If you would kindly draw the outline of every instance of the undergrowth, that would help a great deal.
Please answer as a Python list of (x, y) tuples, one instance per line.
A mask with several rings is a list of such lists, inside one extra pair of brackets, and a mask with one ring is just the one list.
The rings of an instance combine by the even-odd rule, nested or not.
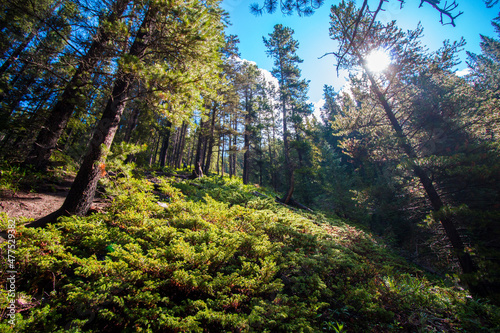
[[(366, 233), (337, 220), (318, 214), (296, 212), (275, 203), (273, 199), (257, 196), (252, 192), (264, 190), (243, 185), (239, 179), (203, 178), (192, 182), (158, 178), (156, 189), (151, 181), (122, 176), (114, 182), (112, 206), (104, 213), (97, 213), (87, 217), (66, 217), (44, 229), (30, 229), (17, 225), (16, 282), (18, 299), (15, 332), (30, 332), (499, 332), (500, 310), (486, 302), (473, 299), (457, 286), (447, 286), (406, 263)], [(7, 274), (4, 269), (1, 273), (3, 318), (0, 324), (0, 332), (11, 332), (6, 316), (7, 298), (6, 284)], [(2, 267), (7, 267), (6, 243), (1, 243)], [(6, 231), (8, 219), (3, 215), (1, 229)]]
[(16, 164), (11, 164), (0, 161), (0, 192), (12, 192), (25, 191), (29, 192), (38, 190), (42, 188), (46, 189), (48, 184), (54, 184), (62, 182), (67, 177), (72, 175), (73, 171), (68, 167), (56, 166), (52, 166), (49, 172), (45, 172), (37, 171), (33, 168), (28, 166), (23, 166)]

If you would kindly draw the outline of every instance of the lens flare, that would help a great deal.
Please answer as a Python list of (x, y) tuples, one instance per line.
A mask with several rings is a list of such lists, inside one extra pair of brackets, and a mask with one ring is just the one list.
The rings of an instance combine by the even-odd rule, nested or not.
[(381, 72), (386, 69), (391, 62), (391, 59), (387, 51), (378, 49), (379, 50), (373, 50), (366, 58), (366, 67), (369, 71), (374, 72)]

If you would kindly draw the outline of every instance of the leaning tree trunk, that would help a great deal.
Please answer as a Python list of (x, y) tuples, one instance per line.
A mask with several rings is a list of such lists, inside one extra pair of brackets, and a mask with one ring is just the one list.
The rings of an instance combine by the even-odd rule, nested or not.
[(74, 182), (62, 207), (62, 211), (67, 214), (82, 216), (86, 214), (93, 200), (97, 186), (98, 181), (105, 173), (106, 150), (110, 147), (119, 124), (120, 118), (124, 110), (128, 96), (128, 92), (133, 81), (132, 75), (127, 75), (114, 84), (113, 94), (113, 98), (108, 101), (106, 108), (93, 135), (90, 145)]
[[(105, 31), (103, 23), (97, 33), (96, 37), (84, 57), (80, 60), (78, 68), (45, 122), (30, 152), (25, 160), (25, 164), (32, 165), (38, 169), (45, 169), (49, 161), (50, 157), (56, 147), (58, 140), (62, 134), (71, 116), (78, 105), (82, 102), (84, 89), (90, 79), (90, 74), (105, 52), (106, 46), (111, 39), (111, 35)], [(118, 0), (114, 8), (114, 12), (109, 15), (106, 21), (108, 23), (116, 22), (121, 16), (127, 7), (130, 0)]]
[[(374, 92), (382, 106), (398, 138), (399, 144), (405, 153), (410, 159), (411, 167), (414, 173), (419, 179), (426, 193), (434, 211), (439, 211), (444, 205), (432, 181), (423, 169), (414, 162), (417, 157), (416, 153), (409, 143), (391, 107), (380, 90), (375, 80), (368, 70), (364, 70), (368, 75), (370, 81)], [(443, 216), (440, 221), (458, 259), (462, 270), (464, 274), (468, 274), (475, 273), (477, 270), (469, 253), (465, 251), (465, 246), (453, 222), (450, 218)], [(481, 290), (474, 290), (474, 292), (482, 294)]]

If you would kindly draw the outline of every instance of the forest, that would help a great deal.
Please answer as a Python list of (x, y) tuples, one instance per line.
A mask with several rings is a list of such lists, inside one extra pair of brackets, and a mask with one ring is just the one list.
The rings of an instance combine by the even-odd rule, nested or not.
[[(481, 53), (467, 52), (467, 75), (457, 75), (456, 66), (466, 41), (443, 41), (441, 48), (431, 51), (422, 42), (425, 26), (404, 31), (394, 21), (384, 22), (378, 18), (388, 3), (431, 5), (443, 24), (459, 25), (460, 5), (454, 1), (425, 0), (291, 1), (261, 0), (247, 6), (254, 15), (312, 15), (319, 6), (330, 6), (329, 36), (338, 48), (331, 50), (331, 66), (349, 73), (349, 87), (338, 91), (325, 84), (320, 117), (308, 99), (309, 80), (303, 77), (294, 28), (278, 24), (261, 39), (273, 64), (271, 81), (254, 62), (240, 58), (239, 37), (224, 31), (233, 22), (218, 0), (0, 0), (0, 228), (1, 332), (500, 332), (500, 15), (491, 22), (498, 36), (481, 36)], [(499, 10), (499, 0), (480, 0), (477, 5)], [(382, 69), (370, 63), (374, 56), (389, 60)], [(41, 206), (46, 197), (60, 198), (50, 206)]]

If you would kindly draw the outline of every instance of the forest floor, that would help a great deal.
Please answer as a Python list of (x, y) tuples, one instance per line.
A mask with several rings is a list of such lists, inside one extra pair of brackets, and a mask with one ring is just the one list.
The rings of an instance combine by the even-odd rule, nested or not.
[[(56, 182), (46, 183), (29, 191), (23, 189), (15, 191), (11, 190), (6, 190), (0, 191), (0, 212), (4, 212), (11, 218), (15, 218), (24, 217), (36, 220), (49, 214), (60, 208), (64, 201), (74, 180), (74, 177), (68, 176)], [(102, 199), (96, 198), (92, 206), (91, 210), (101, 210), (106, 204)]]
[[(395, 253), (380, 240), (334, 216), (292, 209), (276, 203), (271, 191), (242, 183), (240, 178), (205, 177), (193, 180), (183, 180), (146, 173), (142, 178), (114, 176), (98, 188), (98, 195), (92, 206), (97, 215), (60, 220), (55, 228), (38, 229), (21, 226), (16, 231), (16, 282), (19, 307), (16, 311), (16, 332), (67, 331), (69, 327), (79, 330), (114, 332), (139, 329), (141, 325), (150, 325), (153, 331), (277, 331), (396, 332), (436, 331), (445, 332), (498, 332), (500, 312), (496, 306), (474, 299), (455, 282), (427, 274)], [(59, 208), (73, 183), (73, 174), (34, 175), (6, 170), (0, 181), (0, 234), (10, 225), (5, 216), (39, 218)], [(0, 317), (0, 332), (13, 331), (10, 327), (4, 313)], [(8, 253), (11, 243), (0, 240), (0, 253)], [(0, 285), (6, 286), (11, 275), (0, 274)], [(9, 257), (3, 254), (1, 265), (10, 267)], [(0, 301), (0, 312), (9, 305)], [(198, 303), (201, 308), (184, 306)], [(268, 197), (256, 195), (257, 190)], [(166, 317), (157, 321), (159, 314)]]

